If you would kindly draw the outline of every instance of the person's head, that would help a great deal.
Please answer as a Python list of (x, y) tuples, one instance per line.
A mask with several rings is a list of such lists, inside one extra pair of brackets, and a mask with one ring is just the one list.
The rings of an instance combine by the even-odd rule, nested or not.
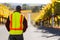
[(17, 5), (19, 6), (16, 6), (16, 11), (19, 12), (21, 11), (21, 6)]

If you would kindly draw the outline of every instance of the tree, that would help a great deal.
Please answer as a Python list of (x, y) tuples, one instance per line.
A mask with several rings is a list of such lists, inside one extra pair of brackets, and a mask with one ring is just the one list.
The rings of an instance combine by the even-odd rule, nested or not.
[(23, 10), (26, 10), (27, 5), (25, 4), (23, 4), (22, 7)]
[(39, 6), (34, 6), (34, 8), (32, 8), (32, 12), (39, 12), (40, 9)]
[(22, 7), (23, 10), (30, 10), (31, 8), (29, 5), (25, 4), (23, 4)]

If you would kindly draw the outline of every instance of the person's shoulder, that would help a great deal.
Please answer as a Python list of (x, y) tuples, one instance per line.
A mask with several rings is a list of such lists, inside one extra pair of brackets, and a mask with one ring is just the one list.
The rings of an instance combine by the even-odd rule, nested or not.
[(25, 16), (21, 14), (22, 17), (26, 17)]
[(20, 15), (24, 18), (22, 19), (26, 19), (27, 18), (23, 15)]
[(12, 15), (11, 13), (8, 17), (12, 16)]

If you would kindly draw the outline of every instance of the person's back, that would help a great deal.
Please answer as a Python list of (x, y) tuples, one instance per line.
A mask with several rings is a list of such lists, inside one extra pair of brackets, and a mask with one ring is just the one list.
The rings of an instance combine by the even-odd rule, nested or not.
[(20, 10), (21, 12), (21, 8), (22, 7), (18, 6), (16, 7), (16, 11), (8, 17), (8, 19), (6, 23), (6, 27), (8, 30), (10, 34), (9, 39), (10, 40), (23, 40), (23, 34), (26, 30), (27, 26), (27, 21), (23, 15), (22, 16)]

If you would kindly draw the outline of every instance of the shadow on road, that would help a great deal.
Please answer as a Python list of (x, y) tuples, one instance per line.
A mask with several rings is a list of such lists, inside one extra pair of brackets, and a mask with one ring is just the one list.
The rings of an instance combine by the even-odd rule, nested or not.
[(43, 30), (42, 33), (50, 33), (55, 35), (48, 36), (44, 36), (48, 38), (56, 36), (60, 36), (60, 30), (52, 28), (48, 28), (43, 26), (43, 27), (38, 28), (38, 29), (42, 29)]

